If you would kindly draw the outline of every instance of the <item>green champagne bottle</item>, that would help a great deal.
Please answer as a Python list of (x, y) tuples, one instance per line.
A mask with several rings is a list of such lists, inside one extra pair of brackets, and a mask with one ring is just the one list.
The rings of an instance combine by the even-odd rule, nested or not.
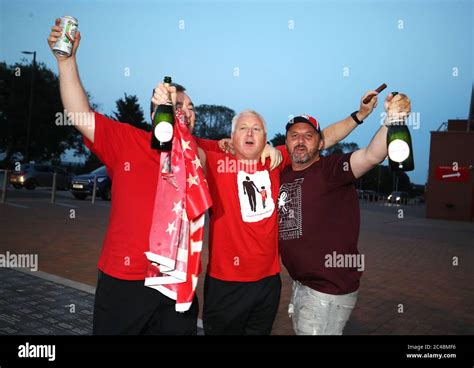
[(410, 171), (414, 170), (414, 164), (411, 135), (408, 128), (406, 125), (404, 120), (393, 122), (388, 126), (387, 137), (388, 154), (389, 162), (389, 166), (392, 171)]
[[(158, 105), (154, 117), (152, 127), (153, 125), (152, 133), (151, 148), (156, 149), (162, 151), (171, 151), (172, 147), (172, 143), (174, 123), (174, 113), (172, 104), (170, 96), (166, 104)], [(171, 84), (172, 80), (168, 75), (164, 79), (164, 84), (167, 85)]]

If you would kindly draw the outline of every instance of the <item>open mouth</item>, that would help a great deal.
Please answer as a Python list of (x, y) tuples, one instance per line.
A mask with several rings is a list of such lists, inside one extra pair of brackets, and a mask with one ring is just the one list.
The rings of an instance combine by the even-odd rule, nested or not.
[(245, 143), (246, 146), (250, 146), (249, 147), (254, 145), (256, 143), (252, 140), (246, 140)]
[(295, 146), (295, 151), (299, 153), (307, 152), (307, 148), (304, 146), (297, 146), (296, 148)]

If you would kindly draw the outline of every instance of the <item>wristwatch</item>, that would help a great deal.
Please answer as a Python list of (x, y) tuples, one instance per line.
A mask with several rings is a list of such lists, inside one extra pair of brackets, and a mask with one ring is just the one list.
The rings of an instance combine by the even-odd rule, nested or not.
[(362, 121), (358, 119), (357, 115), (356, 115), (358, 111), (354, 111), (351, 115), (351, 116), (355, 122), (359, 125), (363, 123), (363, 119)]

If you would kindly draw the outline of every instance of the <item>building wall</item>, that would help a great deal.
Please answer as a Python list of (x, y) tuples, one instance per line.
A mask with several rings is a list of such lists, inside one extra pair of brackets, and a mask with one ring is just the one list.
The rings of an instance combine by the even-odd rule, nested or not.
[(474, 132), (450, 131), (446, 132), (431, 132), (431, 138), (429, 171), (426, 198), (426, 217), (433, 218), (472, 221), (474, 213), (473, 209), (474, 205), (474, 171), (470, 169), (469, 182), (442, 182), (435, 179), (436, 166), (452, 166), (453, 162), (457, 162), (459, 167), (465, 167), (474, 166)]

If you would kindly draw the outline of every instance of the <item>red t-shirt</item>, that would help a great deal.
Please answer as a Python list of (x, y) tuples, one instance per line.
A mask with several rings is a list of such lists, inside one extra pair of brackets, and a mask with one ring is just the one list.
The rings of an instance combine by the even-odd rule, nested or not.
[(221, 152), (221, 151), (218, 145), (218, 141), (217, 140), (213, 140), (195, 137), (194, 138), (198, 146), (202, 149), (206, 151)]
[(290, 166), (282, 172), (278, 203), (279, 221), (279, 240), (282, 262), (292, 278), (313, 289), (325, 293), (337, 295), (351, 293), (358, 289), (363, 267), (357, 248), (360, 220), (359, 204), (354, 184), (355, 178), (350, 167), (350, 154), (334, 154), (323, 158), (302, 171), (293, 171)]
[[(158, 152), (150, 148), (151, 132), (144, 131), (127, 124), (111, 120), (95, 112), (95, 131), (93, 144), (84, 136), (85, 145), (106, 165), (107, 171), (112, 180), (112, 199), (109, 223), (103, 244), (103, 248), (99, 259), (98, 268), (105, 273), (116, 278), (128, 280), (140, 280), (145, 279), (148, 262), (144, 253), (149, 250), (149, 237), (155, 202), (155, 197), (160, 169), (160, 156)], [(205, 141), (207, 149), (218, 149), (216, 140), (213, 147), (211, 141)]]
[[(235, 157), (229, 154), (214, 152), (206, 152), (206, 174), (213, 202), (211, 210), (211, 217), (209, 241), (210, 253), (207, 273), (212, 277), (226, 281), (251, 282), (279, 273), (280, 269), (278, 247), (277, 197), (279, 188), (281, 170), (284, 164), (280, 165), (277, 169), (269, 171), (269, 158), (263, 167), (259, 160), (257, 165), (247, 166), (239, 165)], [(267, 197), (264, 204), (260, 194), (262, 190), (266, 191)]]

